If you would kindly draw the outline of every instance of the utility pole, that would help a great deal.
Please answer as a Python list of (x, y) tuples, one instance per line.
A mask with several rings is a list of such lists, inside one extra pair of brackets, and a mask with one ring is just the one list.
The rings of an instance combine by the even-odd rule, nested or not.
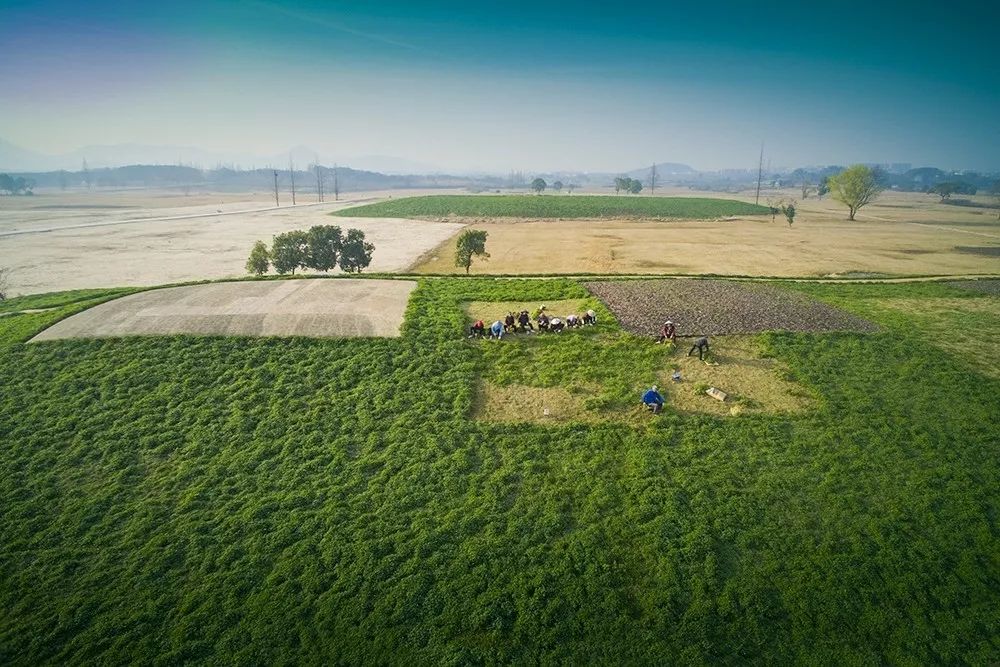
[(759, 199), (761, 184), (762, 173), (763, 159), (763, 149), (764, 145), (762, 141), (761, 147), (759, 163), (758, 170), (757, 189), (756, 187), (755, 205), (759, 204)]
[(296, 203), (295, 191), (294, 170), (294, 164), (290, 156), (289, 164), (291, 195), (293, 207)]
[(650, 194), (653, 195), (655, 194), (655, 189), (657, 172), (655, 163), (651, 166), (650, 179)]
[(274, 191), (275, 201), (276, 207), (280, 206), (279, 202), (278, 179), (278, 171), (273, 169), (274, 187)]
[(334, 170), (334, 187), (335, 201), (339, 200), (339, 186), (338, 167), (335, 163)]
[(322, 175), (320, 166), (317, 161), (315, 165), (315, 169), (317, 181), (317, 192), (318, 202), (323, 202)]

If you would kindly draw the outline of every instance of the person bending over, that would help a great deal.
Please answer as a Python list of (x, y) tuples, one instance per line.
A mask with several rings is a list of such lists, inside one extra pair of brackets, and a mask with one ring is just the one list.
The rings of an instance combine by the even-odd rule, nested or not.
[(548, 316), (543, 312), (536, 317), (539, 331), (548, 331), (550, 326), (550, 322)]
[(580, 320), (576, 314), (570, 314), (565, 317), (566, 326), (570, 328), (576, 327), (580, 325)]
[(689, 351), (687, 356), (691, 356), (696, 349), (699, 354), (699, 360), (704, 360), (704, 355), (709, 352), (709, 342), (707, 337), (701, 337), (696, 340)]
[(566, 324), (558, 317), (551, 318), (550, 326), (550, 330), (554, 332), (562, 332)]
[(504, 326), (502, 320), (497, 320), (491, 325), (490, 332), (490, 339), (494, 338), (501, 341), (504, 331)]
[(663, 324), (657, 343), (663, 343), (668, 340), (672, 343), (676, 345), (676, 327), (672, 321), (668, 320)]
[(505, 318), (504, 323), (504, 333), (511, 333), (515, 332), (516, 326), (516, 320), (513, 312), (508, 312)]
[(529, 314), (527, 310), (522, 310), (518, 316), (518, 322), (521, 332), (533, 331), (534, 327), (531, 322)]
[(658, 414), (663, 408), (664, 402), (664, 398), (658, 391), (658, 387), (654, 385), (643, 394), (642, 401), (645, 406), (654, 414)]
[(588, 309), (585, 314), (583, 318), (583, 324), (588, 325), (592, 325), (596, 324), (596, 314), (594, 310)]
[(479, 319), (470, 327), (470, 338), (474, 337), (481, 338), (485, 335), (485, 324), (483, 320)]

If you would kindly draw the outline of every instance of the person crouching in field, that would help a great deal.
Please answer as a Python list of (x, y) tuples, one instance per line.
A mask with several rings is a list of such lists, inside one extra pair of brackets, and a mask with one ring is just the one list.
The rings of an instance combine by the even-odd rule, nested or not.
[(504, 333), (514, 333), (516, 329), (516, 320), (513, 312), (508, 312), (505, 318), (504, 323)]
[(550, 326), (550, 330), (557, 333), (562, 332), (566, 324), (558, 317), (551, 318)]
[(488, 336), (492, 339), (501, 340), (504, 332), (504, 326), (502, 320), (497, 320), (491, 325), (490, 332), (490, 336)]
[(469, 338), (482, 338), (485, 334), (485, 324), (483, 320), (479, 318), (470, 328), (470, 333)]
[(661, 344), (668, 340), (672, 343), (676, 345), (676, 327), (672, 321), (668, 320), (664, 323), (661, 329), (660, 335), (657, 342)]
[(531, 322), (529, 314), (527, 310), (522, 310), (518, 316), (518, 322), (520, 331), (524, 333), (528, 331), (533, 331), (534, 327)]
[(575, 314), (568, 314), (565, 319), (566, 326), (569, 328), (573, 328), (577, 327), (581, 325), (579, 317)]
[(548, 316), (544, 312), (540, 312), (537, 316), (536, 319), (539, 332), (549, 330), (550, 322)]
[(654, 385), (642, 395), (642, 402), (652, 413), (657, 414), (662, 411), (664, 403), (664, 398), (658, 391), (658, 387)]
[(596, 313), (592, 309), (588, 309), (585, 314), (583, 318), (583, 324), (588, 325), (596, 325)]
[(709, 342), (707, 337), (699, 337), (694, 343), (689, 351), (687, 356), (691, 356), (697, 348), (699, 355), (699, 360), (704, 360), (704, 355), (709, 352)]

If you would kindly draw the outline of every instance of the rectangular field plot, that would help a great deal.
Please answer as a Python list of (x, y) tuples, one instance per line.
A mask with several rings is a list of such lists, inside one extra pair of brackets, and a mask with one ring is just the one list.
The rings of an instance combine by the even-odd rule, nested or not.
[(665, 320), (670, 319), (676, 324), (678, 334), (683, 336), (737, 334), (778, 331), (816, 332), (837, 331), (871, 332), (878, 329), (875, 325), (861, 318), (800, 294), (761, 284), (714, 280), (666, 279), (661, 280), (611, 281), (591, 282), (586, 284), (587, 288), (605, 303), (626, 330), (638, 335), (656, 335)]
[(33, 341), (75, 338), (190, 334), (199, 335), (342, 337), (375, 337), (398, 336), (407, 302), (416, 283), (411, 281), (349, 279), (305, 279), (301, 280), (220, 283), (159, 289), (137, 293), (96, 306), (61, 321), (37, 335)]

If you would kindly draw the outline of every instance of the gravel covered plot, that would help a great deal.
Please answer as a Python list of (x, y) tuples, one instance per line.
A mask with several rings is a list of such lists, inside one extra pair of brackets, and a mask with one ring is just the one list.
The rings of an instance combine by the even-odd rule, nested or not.
[(947, 283), (949, 286), (961, 289), (974, 291), (994, 295), (1000, 295), (1000, 280), (966, 280), (964, 281), (955, 281)]
[(302, 279), (292, 280), (228, 282), (166, 288), (140, 292), (113, 300), (83, 311), (55, 324), (31, 339), (37, 341), (73, 338), (94, 338), (136, 335), (177, 335), (285, 336), (334, 337), (398, 337), (409, 295), (417, 284), (412, 281), (353, 279)]
[(626, 330), (638, 335), (656, 335), (666, 318), (673, 320), (680, 336), (738, 334), (777, 330), (809, 332), (842, 331), (868, 332), (877, 330), (877, 326), (865, 320), (800, 294), (761, 284), (713, 280), (669, 279), (670, 280), (604, 281), (586, 283), (587, 288), (606, 304)]

